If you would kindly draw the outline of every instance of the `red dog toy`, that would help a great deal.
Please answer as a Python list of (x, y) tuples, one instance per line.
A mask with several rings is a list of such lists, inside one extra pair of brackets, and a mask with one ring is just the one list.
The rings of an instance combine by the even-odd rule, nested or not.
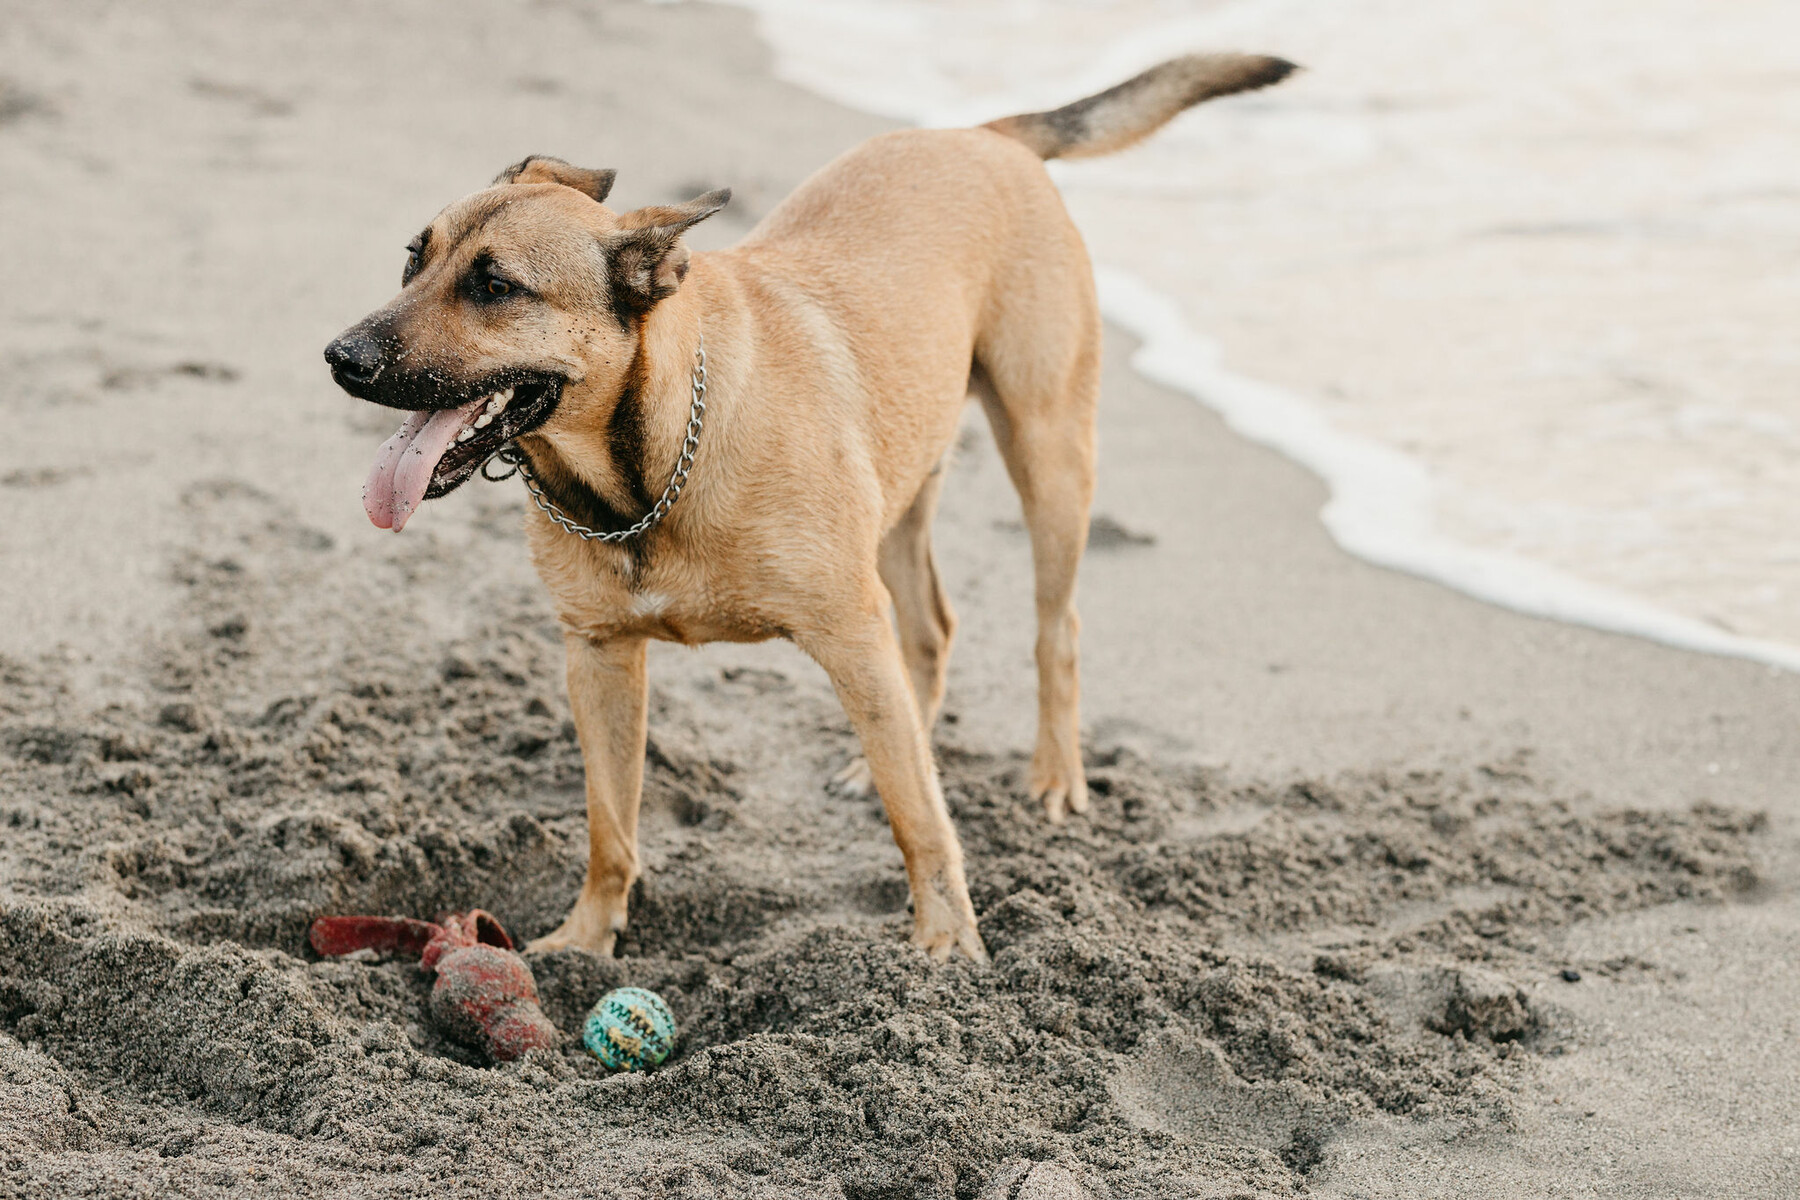
[(312, 924), (309, 937), (313, 948), (322, 956), (339, 956), (363, 949), (419, 955), (422, 968), (437, 973), (430, 1006), (436, 1022), (456, 1040), (481, 1048), (497, 1061), (514, 1061), (533, 1048), (555, 1049), (561, 1036), (541, 1010), (533, 976), (500, 922), (486, 911), (473, 910), (465, 914), (452, 914), (435, 923), (412, 919), (359, 916), (319, 918)]

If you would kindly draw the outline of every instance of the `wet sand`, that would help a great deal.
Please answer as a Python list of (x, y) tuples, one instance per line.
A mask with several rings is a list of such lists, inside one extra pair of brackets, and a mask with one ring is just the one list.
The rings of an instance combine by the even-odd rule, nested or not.
[(522, 551), (520, 491), (475, 485), (431, 506), (398, 538), (369, 528), (357, 503), (362, 472), (390, 423), (330, 387), (318, 348), (395, 286), (403, 242), (438, 207), (529, 151), (619, 167), (619, 202), (653, 203), (729, 183), (738, 197), (698, 243), (728, 242), (831, 154), (886, 126), (773, 80), (747, 15), (706, 7), (414, 5), (297, 16), (281, 7), (73, 5), (8, 11), (0, 211), (18, 279), (0, 309), (0, 347), (15, 435), (0, 447), (0, 653), (0, 1194), (471, 1194), (975, 1196), (1021, 1159), (1060, 1162), (1092, 1195), (1789, 1195), (1800, 1183), (1792, 1114), (1800, 949), (1794, 676), (1514, 616), (1344, 557), (1317, 526), (1318, 482), (1128, 371), (1129, 341), (1108, 342), (1099, 527), (1081, 587), (1093, 818), (1049, 831), (1019, 794), (1032, 717), (1028, 554), (1005, 476), (973, 411), (939, 518), (941, 560), (962, 622), (938, 750), (994, 968), (932, 967), (905, 946), (904, 876), (877, 804), (827, 794), (853, 740), (821, 674), (791, 647), (656, 648), (643, 888), (621, 958), (545, 955), (533, 963), (550, 1014), (567, 1034), (602, 989), (630, 981), (665, 994), (684, 1030), (676, 1059), (646, 1079), (607, 1079), (575, 1050), (491, 1069), (429, 1027), (413, 967), (312, 961), (301, 934), (318, 913), (489, 907), (526, 938), (551, 927), (579, 883), (585, 841), (555, 626)]

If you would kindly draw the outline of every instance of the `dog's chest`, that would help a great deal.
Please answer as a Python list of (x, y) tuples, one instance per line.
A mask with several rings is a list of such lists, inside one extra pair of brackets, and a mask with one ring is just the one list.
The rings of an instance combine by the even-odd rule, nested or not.
[(608, 560), (578, 564), (567, 562), (538, 564), (565, 627), (599, 640), (622, 637), (644, 637), (693, 645), (714, 641), (759, 641), (782, 634), (778, 624), (759, 611), (760, 605), (746, 604), (723, 589), (704, 571), (669, 555), (644, 562)]

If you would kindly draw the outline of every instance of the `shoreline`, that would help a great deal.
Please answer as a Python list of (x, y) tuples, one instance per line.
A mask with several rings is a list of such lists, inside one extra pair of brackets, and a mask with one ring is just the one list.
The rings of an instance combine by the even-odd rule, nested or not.
[(1236, 373), (1223, 363), (1221, 347), (1182, 319), (1178, 304), (1128, 272), (1095, 266), (1104, 317), (1142, 342), (1131, 363), (1147, 379), (1185, 394), (1222, 418), (1233, 432), (1276, 451), (1321, 479), (1329, 492), (1318, 519), (1340, 549), (1362, 561), (1442, 585), (1468, 597), (1524, 616), (1545, 618), (1578, 627), (1639, 638), (1671, 648), (1752, 661), (1789, 672), (1800, 671), (1800, 647), (1738, 635), (1528, 560), (1460, 544), (1434, 531), (1433, 482), (1421, 462), (1394, 448), (1335, 430), (1321, 408), (1285, 388)]

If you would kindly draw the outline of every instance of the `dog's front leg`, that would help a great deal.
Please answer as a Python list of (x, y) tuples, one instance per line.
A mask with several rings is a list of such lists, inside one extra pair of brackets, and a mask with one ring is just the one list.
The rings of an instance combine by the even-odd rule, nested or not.
[(795, 639), (828, 673), (859, 739), (907, 869), (914, 911), (913, 942), (941, 961), (958, 949), (976, 961), (987, 961), (967, 890), (960, 845), (949, 817), (901, 653), (884, 609), (833, 625), (829, 632)]
[(572, 633), (566, 636), (568, 693), (585, 769), (587, 819), (590, 848), (585, 883), (567, 918), (555, 931), (530, 943), (528, 952), (575, 947), (603, 955), (611, 954), (618, 933), (626, 926), (628, 892), (638, 875), (637, 825), (645, 758), (647, 722), (646, 643), (641, 638), (599, 642)]

